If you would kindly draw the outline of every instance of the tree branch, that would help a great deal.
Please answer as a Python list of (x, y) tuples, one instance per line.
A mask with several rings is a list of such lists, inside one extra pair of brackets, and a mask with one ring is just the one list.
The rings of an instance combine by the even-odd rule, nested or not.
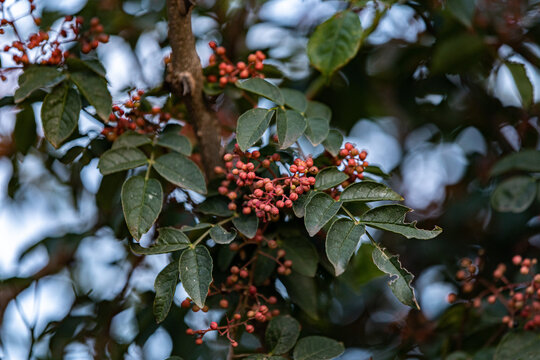
[(210, 110), (205, 101), (203, 91), (204, 80), (201, 63), (195, 48), (195, 39), (192, 32), (191, 14), (194, 4), (189, 0), (167, 0), (167, 8), (169, 24), (169, 38), (172, 51), (171, 61), (168, 67), (168, 72), (166, 80), (170, 85), (175, 95), (184, 101), (191, 117), (192, 121), (199, 144), (202, 162), (207, 179), (213, 178), (214, 168), (221, 164), (221, 139), (218, 122), (214, 112)]

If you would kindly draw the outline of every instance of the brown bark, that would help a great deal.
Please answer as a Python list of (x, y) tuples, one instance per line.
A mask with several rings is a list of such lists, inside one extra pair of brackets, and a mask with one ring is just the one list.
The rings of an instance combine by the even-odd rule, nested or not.
[(192, 32), (191, 14), (194, 4), (188, 0), (167, 0), (167, 8), (169, 24), (169, 38), (172, 51), (171, 61), (168, 67), (167, 81), (171, 86), (174, 94), (183, 100), (186, 105), (194, 127), (199, 144), (201, 157), (207, 180), (214, 176), (214, 168), (221, 164), (221, 144), (220, 127), (214, 112), (210, 109), (205, 101), (203, 90), (204, 80), (201, 63), (195, 48), (195, 39)]

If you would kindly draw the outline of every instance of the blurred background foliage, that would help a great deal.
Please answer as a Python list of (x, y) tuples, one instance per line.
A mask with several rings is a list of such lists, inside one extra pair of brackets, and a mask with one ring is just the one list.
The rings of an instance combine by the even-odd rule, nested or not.
[[(361, 246), (348, 271), (338, 279), (319, 277), (319, 321), (297, 313), (305, 330), (330, 334), (344, 343), (347, 350), (341, 359), (492, 359), (507, 326), (500, 322), (505, 310), (493, 305), (479, 310), (462, 303), (450, 307), (445, 296), (460, 289), (454, 278), (460, 258), (482, 256), (485, 274), (491, 274), (499, 262), (510, 263), (513, 253), (535, 258), (540, 250), (540, 153), (540, 1), (532, 0), (321, 1), (317, 0), (199, 0), (192, 23), (203, 67), (211, 53), (207, 41), (214, 40), (226, 47), (230, 59), (241, 59), (257, 48), (268, 53), (268, 62), (285, 74), (279, 83), (302, 91), (333, 108), (333, 126), (341, 130), (346, 139), (369, 151), (371, 161), (392, 175), (388, 183), (405, 197), (405, 204), (415, 209), (410, 218), (430, 228), (437, 223), (445, 231), (433, 241), (405, 240), (389, 233), (377, 234), (384, 245), (400, 255), (404, 266), (413, 273), (422, 311), (410, 310), (394, 299)], [(170, 316), (159, 327), (152, 316), (153, 280), (167, 262), (166, 255), (141, 258), (130, 253), (117, 193), (107, 193), (107, 183), (122, 183), (125, 173), (101, 179), (93, 157), (106, 149), (95, 137), (102, 125), (83, 115), (75, 139), (57, 151), (41, 140), (42, 130), (34, 125), (39, 103), (18, 112), (12, 107), (0, 107), (0, 183), (3, 190), (0, 200), (0, 291), (6, 294), (14, 288), (23, 289), (14, 301), (4, 304), (0, 348), (1, 359), (73, 359), (100, 358), (94, 350), (107, 343), (109, 359), (164, 359), (173, 354), (188, 359), (224, 358), (228, 346), (217, 338), (198, 347), (183, 331), (220, 318), (222, 312), (213, 310), (206, 314), (188, 312), (177, 306), (186, 295), (180, 284)], [(99, 18), (112, 40), (99, 48), (98, 55), (107, 70), (108, 85), (116, 101), (125, 100), (127, 88), (160, 88), (164, 72), (163, 57), (168, 54), (165, 0), (78, 0), (62, 1), (36, 1), (43, 28), (57, 25), (62, 15), (73, 14)], [(364, 41), (356, 57), (328, 79), (309, 66), (305, 45), (316, 26), (346, 7), (358, 13), (364, 29), (368, 29), (386, 4), (377, 27)], [(232, 104), (217, 97), (218, 116), (225, 127), (234, 124), (239, 111)], [(12, 95), (17, 83), (16, 73), (0, 86), (0, 97)], [(19, 26), (24, 35), (36, 31), (35, 24), (22, 18)], [(170, 223), (190, 223), (185, 214), (170, 211)], [(11, 1), (14, 16), (25, 13), (26, 2)], [(534, 334), (505, 340), (518, 349)], [(255, 339), (247, 336), (240, 344), (248, 350), (259, 347)], [(1, 47), (14, 40), (8, 33), (0, 37)], [(323, 151), (305, 142), (306, 152), (315, 154)], [(10, 58), (1, 54), (2, 66), (10, 66)]]

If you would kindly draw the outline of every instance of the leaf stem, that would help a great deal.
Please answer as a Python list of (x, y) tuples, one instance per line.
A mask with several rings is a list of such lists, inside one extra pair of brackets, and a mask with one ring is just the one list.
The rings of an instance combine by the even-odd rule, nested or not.
[(238, 216), (236, 215), (234, 215), (230, 217), (219, 222), (215, 224), (214, 224), (200, 236), (189, 246), (193, 249), (209, 234), (209, 233), (212, 228), (218, 225), (222, 225), (232, 220)]
[(376, 242), (370, 233), (366, 230), (365, 232), (368, 237), (370, 240), (373, 246), (374, 246), (380, 249), (379, 245)]
[(150, 172), (155, 158), (155, 153), (153, 149), (150, 156), (150, 158), (148, 161), (148, 167), (145, 176), (145, 181), (148, 181), (150, 176)]
[(351, 219), (355, 224), (356, 225), (358, 225), (360, 223), (350, 211), (343, 206), (342, 207), (342, 208), (345, 212)]

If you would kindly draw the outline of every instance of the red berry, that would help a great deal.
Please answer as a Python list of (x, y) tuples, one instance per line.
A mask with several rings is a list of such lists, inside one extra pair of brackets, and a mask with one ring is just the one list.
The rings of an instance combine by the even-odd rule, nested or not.
[(221, 308), (225, 309), (228, 308), (229, 305), (228, 300), (224, 299), (222, 299), (219, 304)]
[(215, 322), (211, 322), (210, 325), (210, 327), (212, 330), (216, 330), (218, 328), (218, 324)]
[(362, 161), (365, 160), (366, 156), (367, 158), (367, 153), (366, 151), (362, 151), (359, 155), (359, 156)]
[(199, 338), (195, 340), (195, 343), (198, 345), (202, 345), (203, 343), (203, 339), (201, 338)]
[(246, 69), (245, 69), (241, 71), (239, 75), (240, 78), (244, 79), (249, 77), (249, 71)]
[(259, 50), (257, 50), (255, 54), (256, 58), (261, 61), (265, 59), (266, 59), (266, 57), (264, 53), (263, 53)]

